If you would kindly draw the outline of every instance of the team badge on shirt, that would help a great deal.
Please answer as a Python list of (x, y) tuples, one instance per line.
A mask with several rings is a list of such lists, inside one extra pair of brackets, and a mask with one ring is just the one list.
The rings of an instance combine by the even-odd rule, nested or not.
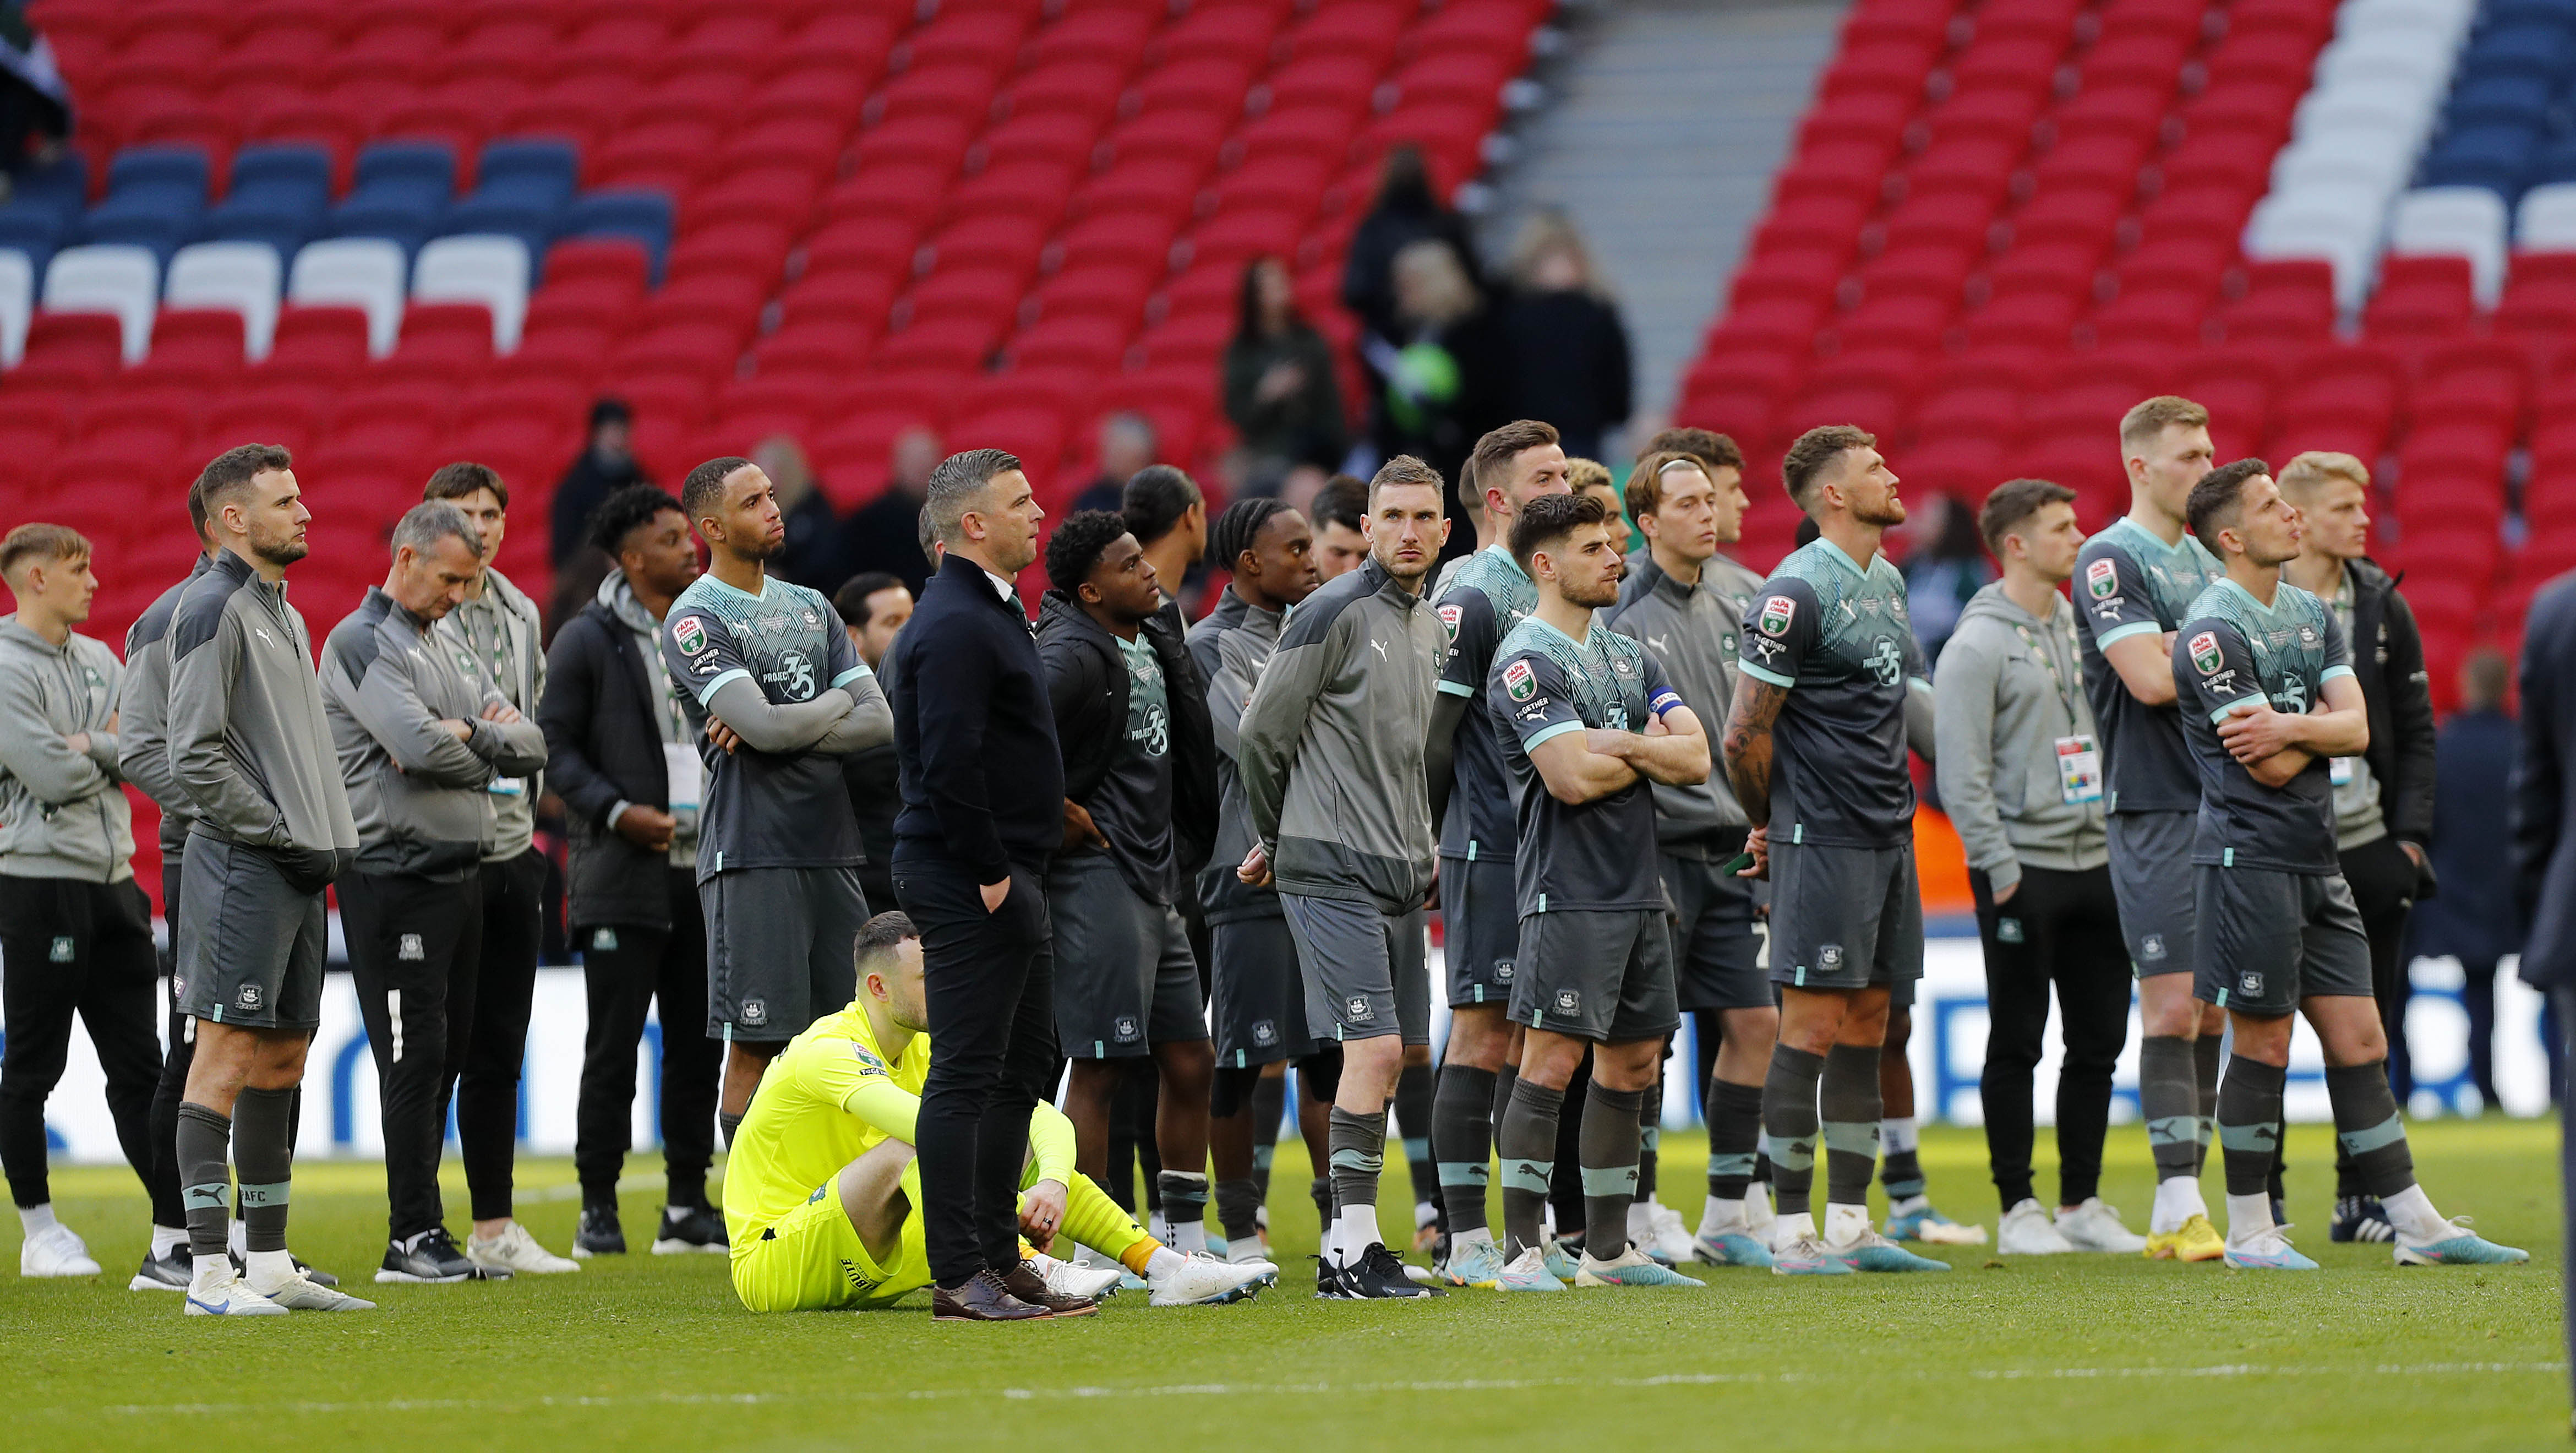
[(704, 650), (708, 642), (703, 621), (694, 614), (680, 619), (674, 626), (674, 641), (684, 654), (694, 655)]
[(1763, 601), (1757, 621), (1758, 629), (1765, 634), (1777, 637), (1784, 635), (1794, 621), (1796, 602), (1791, 598), (1781, 595), (1770, 595)]
[(2117, 592), (2117, 568), (2114, 561), (2105, 558), (2094, 561), (2086, 569), (2087, 592), (2095, 599), (2108, 599)]
[(1526, 660), (1516, 660), (1506, 668), (1503, 679), (1507, 694), (1514, 701), (1527, 702), (1536, 695), (1534, 673)]
[(867, 1046), (856, 1041), (849, 1042), (855, 1058), (860, 1062), (862, 1075), (872, 1075), (890, 1077), (890, 1071), (883, 1059)]
[(1453, 603), (1437, 606), (1436, 612), (1442, 624), (1445, 638), (1448, 643), (1454, 644), (1460, 627), (1463, 612), (1459, 605)]
[(2205, 631), (2195, 635), (2189, 643), (2190, 657), (2196, 669), (2205, 676), (2213, 675), (2220, 669), (2223, 658), (2213, 632)]

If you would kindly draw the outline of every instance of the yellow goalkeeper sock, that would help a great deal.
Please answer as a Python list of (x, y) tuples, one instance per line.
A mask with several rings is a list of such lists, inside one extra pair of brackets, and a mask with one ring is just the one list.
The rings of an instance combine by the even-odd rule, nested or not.
[(1121, 1208), (1087, 1175), (1075, 1174), (1068, 1189), (1066, 1211), (1060, 1230), (1078, 1243), (1114, 1257), (1141, 1276), (1145, 1261), (1160, 1244), (1145, 1233), (1128, 1212)]

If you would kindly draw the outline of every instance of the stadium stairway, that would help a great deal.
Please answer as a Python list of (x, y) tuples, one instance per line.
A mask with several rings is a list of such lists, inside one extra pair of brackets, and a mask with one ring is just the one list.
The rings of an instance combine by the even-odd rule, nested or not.
[(1842, 7), (1827, 0), (1625, 0), (1595, 7), (1590, 20), (1572, 27), (1572, 51), (1553, 76), (1551, 105), (1525, 131), (1481, 241), (1489, 258), (1504, 259), (1523, 222), (1538, 208), (1560, 207), (1576, 222), (1619, 303), (1634, 346), (1639, 420), (1665, 417), (1685, 367), (1764, 206), (1821, 68), (1832, 58)]

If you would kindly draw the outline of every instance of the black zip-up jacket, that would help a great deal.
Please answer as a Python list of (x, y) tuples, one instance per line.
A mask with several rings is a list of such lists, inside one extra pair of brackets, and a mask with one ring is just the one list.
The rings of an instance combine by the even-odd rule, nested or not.
[(890, 654), (901, 689), (892, 701), (903, 805), (895, 824), (898, 853), (944, 860), (985, 885), (1003, 880), (1013, 864), (1040, 874), (1063, 838), (1064, 771), (1045, 678), (1031, 625), (1019, 606), (1003, 598), (981, 565), (952, 553), (925, 586), (918, 605)]
[[(2437, 731), (2420, 629), (2394, 578), (2369, 560), (2349, 563), (2354, 583), (2354, 614), (2351, 646), (2352, 668), (2365, 697), (2370, 737), (2364, 761), (2382, 788), (2382, 810), (2391, 836), (2422, 848), (2430, 842), (2434, 812)], [(2428, 867), (2419, 872), (2417, 898), (2430, 898), (2437, 886)]]
[(621, 800), (668, 811), (668, 778), (659, 721), (667, 706), (655, 698), (652, 677), (634, 629), (596, 599), (559, 630), (547, 655), (547, 687), (535, 714), (549, 747), (548, 784), (566, 803), (571, 842), (569, 885), (571, 926), (624, 925), (668, 928), (671, 918), (668, 854), (639, 848), (614, 830), (609, 815)]
[[(1037, 639), (1050, 682), (1068, 798), (1086, 807), (1109, 770), (1129, 719), (1129, 677), (1117, 640), (1061, 591), (1049, 590), (1042, 599)], [(1170, 718), (1174, 848), (1177, 872), (1187, 881), (1206, 865), (1215, 836), (1219, 795), (1214, 738), (1205, 683), (1183, 637), (1171, 624), (1178, 612), (1169, 610), (1145, 621), (1140, 629), (1163, 669)]]

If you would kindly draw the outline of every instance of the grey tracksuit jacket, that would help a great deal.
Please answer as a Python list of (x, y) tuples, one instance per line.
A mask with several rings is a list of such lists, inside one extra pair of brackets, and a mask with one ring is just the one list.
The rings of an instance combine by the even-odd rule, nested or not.
[[(496, 776), (523, 776), (542, 767), (546, 756), (542, 730), (528, 718), (506, 725), (479, 718), (488, 703), (500, 699), (487, 678), (465, 673), (452, 641), (434, 636), (428, 622), (399, 605), (380, 588), (371, 588), (358, 608), (336, 626), (325, 642), (321, 668), (324, 707), (358, 831), (360, 870), (454, 882), (476, 871), (498, 834), (493, 795), (485, 789)], [(471, 738), (460, 742), (441, 719), (470, 722)]]
[(118, 696), (119, 771), (124, 779), (145, 793), (161, 811), (159, 840), (165, 864), (178, 862), (193, 816), (193, 806), (173, 770), (167, 732), (171, 669), (169, 629), (185, 591), (213, 564), (210, 556), (201, 556), (187, 577), (164, 592), (131, 625), (125, 644), (125, 669)]
[(1437, 681), (1446, 646), (1442, 624), (1423, 598), (1402, 588), (1373, 559), (1318, 589), (1292, 615), (1244, 710), (1235, 737), (1236, 760), (1254, 833), (1267, 850), (1280, 893), (1374, 903), (1384, 912), (1401, 913), (1419, 905), (1430, 885), (1435, 853), (1424, 758)]
[[(59, 647), (12, 618), (0, 618), (0, 875), (109, 883), (130, 878), (133, 847), (129, 804), (120, 789), (118, 737), (107, 725), (115, 715), (121, 665), (103, 642), (74, 633)], [(88, 732), (87, 751), (72, 751), (67, 738)]]
[[(463, 603), (432, 626), (432, 634), (453, 652), (464, 651), (475, 665), (468, 678), (484, 686), (497, 686), (500, 697), (532, 720), (544, 691), (546, 666), (541, 612), (535, 602), (496, 569), (486, 568), (484, 593)], [(532, 847), (534, 806), (545, 785), (537, 768), (524, 773), (502, 772), (503, 777), (524, 777), (518, 792), (492, 794), (496, 833), (484, 856), (487, 862), (512, 859)]]
[(1207, 702), (1217, 751), (1220, 803), (1213, 852), (1197, 883), (1206, 921), (1213, 924), (1282, 916), (1275, 888), (1246, 885), (1235, 872), (1255, 841), (1237, 758), (1239, 725), (1253, 688), (1278, 645), (1286, 614), (1253, 607), (1229, 586), (1214, 611), (1189, 629), (1185, 641), (1208, 686)]
[(1962, 838), (1969, 866), (1986, 873), (1997, 890), (2018, 882), (2024, 866), (2066, 871), (2090, 870), (2108, 863), (2103, 802), (2066, 803), (2055, 744), (2063, 736), (2099, 736), (2084, 692), (2074, 609), (2055, 596), (2046, 621), (2019, 607), (1996, 582), (1973, 596), (1941, 655), (1935, 687), (1938, 782), (1942, 804)]
[[(1648, 554), (1623, 584), (1618, 605), (1602, 617), (1614, 629), (1646, 645), (1713, 743), (1722, 735), (1736, 683), (1739, 633), (1744, 612), (1764, 578), (1721, 555), (1705, 562), (1698, 585), (1685, 585), (1656, 566)], [(1688, 855), (1723, 845), (1730, 852), (1739, 846), (1750, 821), (1737, 799), (1721, 763), (1702, 784), (1687, 786), (1653, 783), (1659, 848)]]
[(194, 806), (193, 832), (270, 852), (302, 891), (315, 892), (354, 861), (359, 841), (326, 720), (304, 619), (287, 601), (284, 584), (269, 585), (239, 556), (226, 550), (184, 592), (170, 626), (171, 682), (167, 727), (173, 772)]

